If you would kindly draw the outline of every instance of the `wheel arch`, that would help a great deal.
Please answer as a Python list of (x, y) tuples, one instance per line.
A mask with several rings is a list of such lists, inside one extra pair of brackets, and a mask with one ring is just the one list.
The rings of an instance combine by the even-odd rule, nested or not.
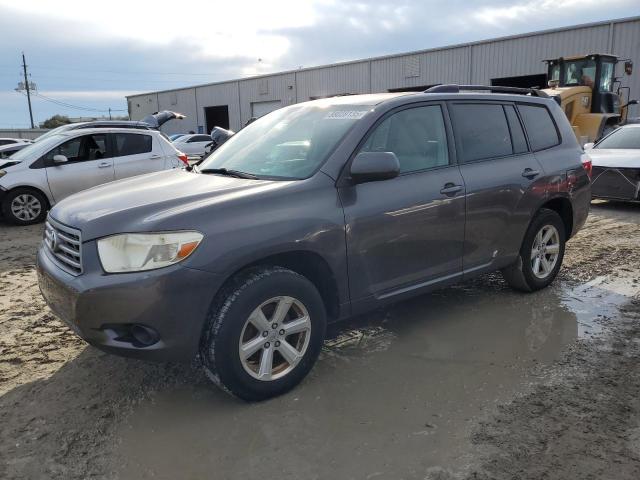
[(547, 200), (541, 205), (537, 209), (536, 213), (543, 209), (547, 209), (555, 211), (561, 218), (565, 227), (565, 238), (568, 240), (573, 235), (574, 217), (573, 207), (570, 200), (567, 197), (559, 196)]
[(226, 278), (218, 292), (226, 291), (226, 286), (241, 272), (251, 268), (277, 266), (289, 269), (307, 278), (317, 289), (323, 301), (327, 314), (328, 319), (335, 320), (340, 317), (340, 297), (338, 289), (338, 283), (334, 273), (329, 264), (320, 254), (307, 250), (295, 250), (270, 255), (254, 260), (238, 268)]
[(8, 189), (2, 193), (2, 200), (15, 191), (20, 189), (34, 191), (42, 195), (46, 202), (46, 210), (50, 209), (54, 203), (47, 193), (37, 186), (26, 184), (19, 185), (13, 186)]

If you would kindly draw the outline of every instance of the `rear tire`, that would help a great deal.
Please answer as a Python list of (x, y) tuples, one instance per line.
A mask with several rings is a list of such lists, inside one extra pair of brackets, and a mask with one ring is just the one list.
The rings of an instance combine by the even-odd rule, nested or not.
[(40, 192), (36, 190), (28, 188), (17, 188), (8, 192), (3, 200), (1, 207), (4, 218), (11, 223), (18, 225), (28, 225), (42, 222), (46, 218), (48, 207), (48, 202), (45, 196)]
[(312, 368), (320, 352), (324, 340), (326, 327), (326, 315), (322, 298), (313, 284), (306, 278), (293, 271), (278, 266), (249, 269), (235, 276), (220, 293), (211, 308), (201, 343), (200, 352), (204, 368), (208, 375), (219, 387), (235, 396), (248, 401), (260, 401), (283, 394), (297, 385)]
[(513, 288), (520, 291), (529, 292), (539, 290), (546, 287), (553, 282), (561, 266), (564, 255), (566, 237), (564, 224), (558, 213), (549, 209), (541, 209), (536, 215), (529, 226), (522, 243), (518, 258), (513, 264), (501, 271), (506, 282)]

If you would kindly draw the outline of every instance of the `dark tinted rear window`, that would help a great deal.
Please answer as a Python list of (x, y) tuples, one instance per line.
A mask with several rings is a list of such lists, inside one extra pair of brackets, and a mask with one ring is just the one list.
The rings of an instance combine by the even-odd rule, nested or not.
[(513, 151), (515, 154), (526, 152), (528, 149), (523, 129), (514, 107), (506, 104), (504, 107), (508, 120), (512, 138), (513, 147)]
[(502, 105), (486, 104), (452, 104), (451, 109), (455, 130), (456, 143), (459, 156), (462, 162), (471, 162), (494, 157), (498, 157), (512, 154), (511, 140), (506, 118)]
[(147, 153), (152, 151), (152, 140), (151, 135), (122, 133), (114, 133), (115, 143), (115, 156), (124, 156), (138, 154)]
[(559, 144), (560, 140), (553, 120), (549, 111), (543, 106), (519, 104), (518, 109), (522, 117), (531, 146), (534, 151), (545, 149)]

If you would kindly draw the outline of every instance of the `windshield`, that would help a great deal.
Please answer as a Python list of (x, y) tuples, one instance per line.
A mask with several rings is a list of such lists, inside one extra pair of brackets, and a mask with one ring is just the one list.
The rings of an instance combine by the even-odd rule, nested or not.
[(296, 105), (277, 110), (255, 121), (233, 136), (207, 158), (200, 166), (199, 170), (222, 168), (248, 173), (260, 177), (283, 179), (301, 179), (309, 177), (320, 167), (334, 148), (352, 126), (370, 110), (370, 106), (334, 105), (320, 102), (309, 105)]
[(586, 59), (580, 59), (582, 60), (568, 61), (565, 62), (565, 85), (577, 85), (593, 87), (595, 78), (596, 64), (594, 60)]
[(34, 141), (39, 142), (52, 136), (66, 131), (73, 128), (74, 124), (66, 124), (68, 125), (63, 125), (51, 130), (37, 138), (37, 139)]
[(599, 149), (640, 149), (640, 128), (636, 127), (632, 127), (630, 128), (621, 128), (615, 131), (598, 143), (594, 148)]
[(54, 134), (27, 146), (10, 156), (12, 161), (20, 161), (38, 158), (55, 146), (61, 141), (67, 137), (66, 135), (58, 134)]

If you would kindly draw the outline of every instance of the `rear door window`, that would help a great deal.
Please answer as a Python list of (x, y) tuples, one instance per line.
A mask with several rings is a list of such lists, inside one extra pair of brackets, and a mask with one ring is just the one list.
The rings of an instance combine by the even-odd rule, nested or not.
[(504, 108), (508, 121), (512, 139), (513, 153), (516, 154), (527, 152), (528, 149), (523, 129), (515, 109), (513, 105), (505, 105)]
[(560, 138), (554, 122), (548, 109), (542, 105), (518, 104), (518, 109), (523, 120), (526, 132), (533, 151), (537, 151), (552, 147), (560, 143)]
[(150, 135), (129, 133), (115, 133), (114, 136), (115, 156), (124, 156), (148, 153), (152, 151), (152, 138)]
[(413, 172), (448, 165), (449, 160), (445, 126), (441, 108), (438, 104), (402, 110), (389, 116), (378, 125), (361, 148), (360, 152), (393, 152), (399, 160), (401, 173)]
[(513, 154), (511, 138), (507, 121), (502, 105), (498, 104), (477, 103), (467, 104), (454, 103), (449, 106), (454, 126), (457, 150), (461, 162), (471, 162)]

